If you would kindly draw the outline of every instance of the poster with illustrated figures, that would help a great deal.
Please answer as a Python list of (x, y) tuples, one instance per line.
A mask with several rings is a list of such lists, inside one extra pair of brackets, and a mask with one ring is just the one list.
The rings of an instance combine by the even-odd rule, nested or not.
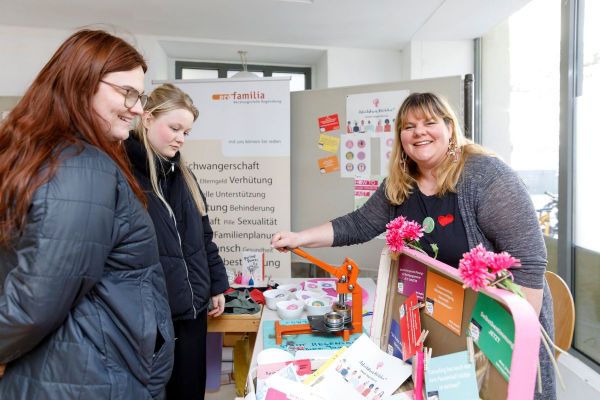
[[(365, 157), (368, 161), (368, 165), (361, 167), (362, 171), (358, 170), (358, 164), (354, 168), (342, 166), (342, 177), (351, 177), (366, 176), (373, 174), (388, 176), (388, 162), (390, 157), (394, 139), (394, 128), (396, 116), (400, 105), (409, 94), (408, 90), (380, 92), (347, 95), (346, 108), (345, 135), (341, 135), (344, 142), (344, 136), (351, 134), (360, 137), (364, 140), (369, 142), (375, 138), (379, 140), (379, 146), (375, 147), (380, 153), (378, 170), (371, 165), (371, 156)], [(341, 158), (346, 164), (345, 159)]]

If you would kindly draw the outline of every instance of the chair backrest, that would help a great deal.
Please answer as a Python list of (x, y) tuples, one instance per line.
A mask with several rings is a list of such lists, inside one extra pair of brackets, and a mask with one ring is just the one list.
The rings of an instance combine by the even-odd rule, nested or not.
[[(558, 275), (551, 271), (546, 271), (545, 276), (553, 298), (554, 313), (555, 343), (562, 350), (567, 351), (571, 346), (573, 336), (575, 320), (575, 314), (574, 301), (570, 291), (564, 280)], [(557, 351), (554, 356), (557, 358), (561, 353)]]

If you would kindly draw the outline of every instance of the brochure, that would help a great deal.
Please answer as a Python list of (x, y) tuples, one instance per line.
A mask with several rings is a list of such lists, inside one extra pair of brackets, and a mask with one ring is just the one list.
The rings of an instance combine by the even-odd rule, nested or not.
[(411, 294), (416, 293), (418, 300), (423, 300), (424, 298), (426, 275), (427, 267), (420, 262), (409, 257), (401, 257), (399, 261), (398, 270), (398, 281), (397, 288), (399, 293), (406, 296), (410, 296)]
[(408, 364), (397, 358), (387, 354), (381, 350), (365, 335), (361, 335), (355, 342), (332, 363), (317, 371), (313, 376), (311, 386), (330, 399), (341, 398), (346, 400), (357, 399), (375, 399), (387, 398), (399, 388), (405, 380), (411, 376), (412, 367)]
[(400, 307), (400, 321), (401, 335), (402, 359), (405, 361), (414, 356), (417, 351), (422, 345), (422, 343), (418, 344), (417, 341), (421, 334), (421, 323), (418, 305), (417, 294), (413, 292)]
[(427, 277), (425, 299), (425, 305), (426, 313), (457, 335), (461, 335), (461, 330), (464, 296), (464, 290), (461, 284), (436, 273), (429, 271)]
[(509, 380), (513, 347), (514, 345), (514, 323), (512, 317), (501, 305), (491, 298), (479, 292), (476, 303), (471, 316), (471, 321), (469, 325), (469, 334), (473, 339), (474, 343), (480, 348), (494, 366), (507, 381)]

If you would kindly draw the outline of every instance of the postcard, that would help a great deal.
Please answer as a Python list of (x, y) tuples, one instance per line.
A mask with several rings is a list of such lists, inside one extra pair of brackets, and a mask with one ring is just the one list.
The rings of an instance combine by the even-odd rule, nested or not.
[(335, 155), (333, 155), (328, 157), (322, 158), (318, 160), (318, 166), (321, 173), (322, 174), (334, 172), (340, 170), (340, 167), (338, 157)]
[(425, 374), (426, 398), (428, 400), (438, 399), (449, 400), (478, 400), (479, 396), (476, 377), (475, 364), (469, 362), (468, 351), (464, 351), (431, 358), (428, 362)]
[(318, 123), (320, 132), (327, 132), (331, 131), (338, 130), (340, 129), (340, 125), (339, 121), (338, 114), (334, 114), (330, 115), (321, 117), (318, 118)]
[(340, 140), (339, 136), (335, 136), (324, 134), (319, 134), (319, 142), (318, 144), (319, 148), (325, 151), (336, 154), (339, 148)]

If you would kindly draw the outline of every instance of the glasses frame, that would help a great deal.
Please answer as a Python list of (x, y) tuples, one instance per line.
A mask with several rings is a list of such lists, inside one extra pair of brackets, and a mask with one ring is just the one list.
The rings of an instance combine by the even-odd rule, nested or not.
[[(124, 106), (128, 109), (132, 108), (137, 104), (138, 100), (143, 108), (147, 104), (148, 96), (142, 92), (142, 93), (133, 88), (121, 86), (104, 80), (100, 80), (100, 82), (104, 83), (116, 89), (121, 89), (119, 90), (125, 91), (124, 98)], [(129, 105), (127, 104), (133, 101), (133, 103)], [(135, 99), (135, 101), (132, 100)]]

